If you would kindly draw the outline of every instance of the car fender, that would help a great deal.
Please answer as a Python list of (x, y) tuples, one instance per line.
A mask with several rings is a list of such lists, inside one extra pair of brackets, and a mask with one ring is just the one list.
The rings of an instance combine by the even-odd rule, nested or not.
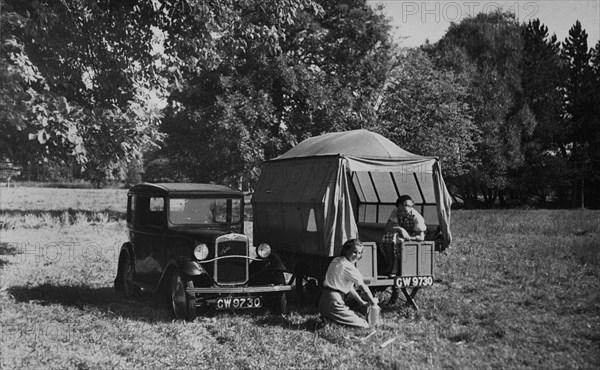
[(285, 272), (287, 270), (286, 267), (280, 257), (273, 253), (267, 257), (266, 269), (273, 271), (281, 271)]
[(283, 273), (287, 271), (285, 266), (282, 261), (277, 255), (271, 254), (267, 258), (254, 260), (250, 265), (250, 276), (249, 283), (250, 285), (273, 284), (279, 285), (280, 284), (285, 284), (285, 278)]
[(163, 271), (160, 281), (158, 290), (160, 286), (167, 287), (168, 290), (169, 279), (174, 271), (178, 271), (183, 274), (190, 276), (197, 276), (208, 273), (202, 268), (198, 262), (193, 261), (189, 258), (185, 257), (177, 257), (179, 258), (172, 259), (168, 262)]
[(199, 262), (191, 260), (190, 258), (180, 256), (174, 261), (174, 265), (176, 265), (179, 270), (184, 274), (192, 276), (202, 275), (207, 273), (206, 272)]
[(123, 279), (122, 260), (125, 256), (129, 257), (130, 261), (133, 260), (133, 245), (129, 242), (125, 242), (121, 247), (119, 254), (117, 270), (117, 274), (114, 281), (114, 286), (117, 291), (123, 290)]
[(134, 257), (133, 246), (131, 242), (125, 242), (122, 246), (120, 252), (120, 259), (123, 254), (123, 253), (127, 253), (127, 254), (130, 259), (130, 261), (132, 261)]
[(283, 262), (280, 257), (274, 254), (272, 254), (267, 257), (268, 258), (255, 260), (251, 264), (251, 275), (253, 275), (265, 272), (276, 271), (286, 272), (287, 270)]

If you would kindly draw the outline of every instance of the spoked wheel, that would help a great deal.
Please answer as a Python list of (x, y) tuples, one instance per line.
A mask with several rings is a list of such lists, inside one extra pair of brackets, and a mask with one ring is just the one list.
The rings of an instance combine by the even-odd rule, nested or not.
[(177, 271), (174, 271), (171, 277), (171, 301), (174, 315), (176, 319), (183, 319), (187, 321), (193, 321), (196, 317), (196, 311), (195, 298), (189, 296), (186, 292), (186, 287), (193, 288), (193, 281), (185, 278)]
[(298, 264), (294, 270), (295, 288), (296, 300), (299, 302), (304, 302), (305, 298), (304, 284), (304, 280), (306, 272), (306, 268), (302, 264)]
[(139, 295), (141, 290), (140, 287), (133, 283), (133, 275), (134, 269), (130, 259), (127, 255), (122, 259), (123, 283), (123, 289), (124, 295), (128, 298), (134, 298)]
[(319, 300), (322, 282), (308, 275), (308, 268), (303, 265), (299, 265), (294, 269), (295, 283), (295, 287), (296, 301), (301, 305), (317, 305)]

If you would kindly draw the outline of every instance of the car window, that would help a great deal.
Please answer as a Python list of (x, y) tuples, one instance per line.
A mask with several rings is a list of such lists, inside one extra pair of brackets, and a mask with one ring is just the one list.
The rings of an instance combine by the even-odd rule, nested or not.
[(135, 218), (135, 196), (130, 195), (129, 197), (128, 195), (128, 202), (127, 221), (130, 222), (134, 222)]
[(169, 217), (171, 222), (175, 224), (223, 224), (238, 223), (240, 220), (242, 203), (240, 199), (214, 198), (178, 198), (169, 200)]
[(138, 195), (133, 202), (132, 209), (134, 212), (135, 223), (139, 224), (160, 226), (164, 225), (165, 216), (164, 207), (165, 202), (164, 198), (143, 196)]
[(162, 198), (150, 198), (150, 203), (149, 210), (152, 212), (159, 211), (163, 211), (164, 209), (164, 199)]

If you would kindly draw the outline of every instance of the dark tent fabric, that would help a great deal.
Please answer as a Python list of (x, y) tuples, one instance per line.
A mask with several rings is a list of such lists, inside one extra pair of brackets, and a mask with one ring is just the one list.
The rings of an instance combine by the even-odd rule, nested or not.
[(276, 240), (278, 247), (302, 253), (326, 256), (335, 256), (344, 240), (359, 237), (359, 226), (366, 224), (384, 224), (398, 195), (410, 193), (429, 224), (439, 226), (443, 236), (444, 249), (452, 241), (449, 227), (451, 200), (442, 177), (439, 161), (436, 157), (420, 156), (406, 151), (379, 134), (365, 130), (355, 130), (346, 132), (330, 133), (307, 139), (277, 158), (266, 162), (252, 199), (254, 214), (254, 234), (256, 239)]

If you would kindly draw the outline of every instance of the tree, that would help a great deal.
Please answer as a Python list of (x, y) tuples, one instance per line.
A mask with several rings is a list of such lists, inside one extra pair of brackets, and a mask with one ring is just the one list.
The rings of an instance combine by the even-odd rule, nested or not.
[(427, 54), (419, 49), (409, 50), (400, 53), (398, 66), (394, 70), (385, 90), (378, 114), (380, 132), (405, 149), (418, 154), (439, 156), (444, 166), (444, 174), (449, 178), (461, 176), (472, 168), (476, 161), (473, 156), (479, 133), (471, 118), (471, 113), (468, 103), (468, 91), (457, 75), (451, 72), (436, 69)]
[(462, 188), (465, 198), (478, 199), (477, 193), (483, 196), (485, 205), (492, 206), (498, 199), (503, 203), (506, 192), (510, 187), (510, 173), (520, 168), (524, 160), (524, 144), (531, 136), (536, 125), (535, 118), (523, 95), (520, 70), (523, 46), (523, 42), (519, 25), (512, 14), (499, 12), (489, 14), (480, 14), (475, 17), (466, 19), (459, 24), (452, 24), (446, 34), (436, 45), (434, 51), (436, 63), (443, 68), (449, 68), (460, 74), (468, 81), (469, 95), (468, 101), (473, 113), (473, 121), (482, 134), (476, 146), (476, 156), (479, 164), (457, 183), (457, 187)]
[(578, 20), (569, 31), (569, 35), (562, 44), (562, 55), (567, 65), (567, 79), (564, 91), (566, 99), (565, 104), (565, 112), (567, 119), (567, 130), (571, 151), (570, 156), (573, 169), (578, 173), (577, 180), (579, 186), (575, 187), (573, 192), (576, 196), (574, 202), (579, 203), (581, 207), (585, 208), (585, 181), (589, 169), (590, 153), (590, 138), (593, 138), (595, 129), (594, 120), (591, 115), (594, 110), (594, 86), (593, 71), (590, 65), (591, 55), (587, 45), (587, 33), (582, 28), (581, 24)]
[(167, 147), (160, 156), (166, 159), (185, 176), (195, 181), (216, 181), (247, 186), (257, 179), (260, 163), (279, 154), (306, 137), (326, 132), (368, 126), (375, 114), (373, 108), (388, 71), (387, 60), (392, 43), (387, 31), (389, 23), (362, 0), (350, 0), (338, 3), (324, 2), (320, 5), (305, 1), (224, 3), (230, 16), (208, 16), (212, 11), (200, 10), (200, 5), (189, 4), (177, 17), (177, 27), (165, 26), (168, 34), (166, 52), (170, 54), (175, 73), (174, 82), (179, 85), (171, 95), (162, 129), (168, 134)]
[(590, 60), (593, 76), (591, 86), (591, 104), (587, 126), (589, 129), (589, 134), (588, 138), (589, 142), (589, 163), (588, 178), (585, 197), (586, 201), (586, 205), (596, 208), (600, 208), (600, 41), (598, 41), (595, 46), (590, 52), (591, 57)]
[[(19, 29), (24, 28), (28, 19), (13, 11), (2, 2), (0, 6), (3, 10), (0, 14), (0, 19), (2, 31), (0, 35), (0, 127), (3, 134), (0, 138), (0, 157), (22, 165), (33, 159), (37, 148), (34, 141), (30, 141), (28, 133), (29, 121), (36, 118), (36, 110), (51, 105), (53, 109), (51, 111), (67, 112), (66, 100), (53, 97), (46, 93), (39, 96), (37, 100), (42, 102), (36, 105), (34, 99), (39, 95), (32, 87), (45, 86), (45, 80), (38, 68), (30, 59), (26, 52), (23, 44), (15, 35)], [(42, 130), (38, 135), (40, 143), (45, 143), (48, 137)], [(47, 120), (41, 124), (47, 127)]]
[(172, 91), (161, 128), (168, 135), (167, 146), (163, 152), (156, 154), (169, 162), (182, 176), (201, 182), (217, 181), (241, 187), (257, 178), (256, 167), (264, 157), (264, 148), (277, 138), (269, 134), (272, 126), (280, 124), (275, 120), (271, 89), (274, 62), (281, 54), (281, 40), (285, 37), (284, 28), (293, 23), (297, 12), (312, 8), (312, 3), (290, 1), (265, 3), (257, 1), (239, 2), (232, 1), (217, 3), (185, 3), (181, 8), (178, 4), (164, 3), (165, 11), (173, 14), (174, 22), (160, 25), (167, 36), (165, 40), (165, 51), (168, 57)]
[[(325, 102), (334, 113), (322, 120), (326, 122), (333, 122), (338, 115), (341, 122), (323, 130), (309, 132), (313, 135), (329, 131), (371, 127), (377, 125), (377, 108), (386, 82), (395, 63), (394, 54), (397, 46), (393, 42), (389, 34), (391, 27), (388, 19), (381, 13), (382, 7), (371, 8), (364, 0), (346, 0), (337, 2), (321, 1), (324, 11), (323, 17), (316, 19), (316, 35), (320, 36), (307, 45), (299, 43), (300, 49), (312, 57), (308, 65), (316, 65), (324, 74), (326, 83), (330, 86), (333, 94)], [(306, 34), (302, 31), (300, 36), (304, 38)]]
[(139, 157), (143, 147), (154, 145), (161, 140), (157, 128), (158, 113), (142, 97), (148, 89), (142, 87), (160, 82), (153, 70), (152, 37), (148, 14), (153, 11), (151, 3), (131, 1), (123, 2), (114, 0), (92, 1), (81, 0), (24, 2), (2, 0), (2, 58), (0, 72), (4, 88), (0, 90), (3, 106), (0, 119), (9, 139), (2, 142), (2, 155), (16, 162), (43, 161), (67, 162), (73, 159), (85, 169), (84, 175), (98, 182), (123, 167), (123, 163)]
[(560, 57), (560, 46), (555, 35), (549, 36), (548, 28), (537, 19), (530, 21), (522, 26), (523, 46), (523, 56), (521, 69), (523, 94), (528, 105), (537, 123), (532, 136), (525, 144), (524, 149), (525, 159), (523, 167), (515, 171), (511, 189), (513, 198), (517, 199), (522, 203), (533, 197), (543, 204), (548, 196), (552, 194), (559, 196), (560, 203), (567, 204), (566, 196), (568, 192), (570, 179), (572, 175), (568, 165), (568, 152), (567, 147), (570, 140), (566, 134), (565, 125), (563, 117), (563, 99), (564, 64)]

